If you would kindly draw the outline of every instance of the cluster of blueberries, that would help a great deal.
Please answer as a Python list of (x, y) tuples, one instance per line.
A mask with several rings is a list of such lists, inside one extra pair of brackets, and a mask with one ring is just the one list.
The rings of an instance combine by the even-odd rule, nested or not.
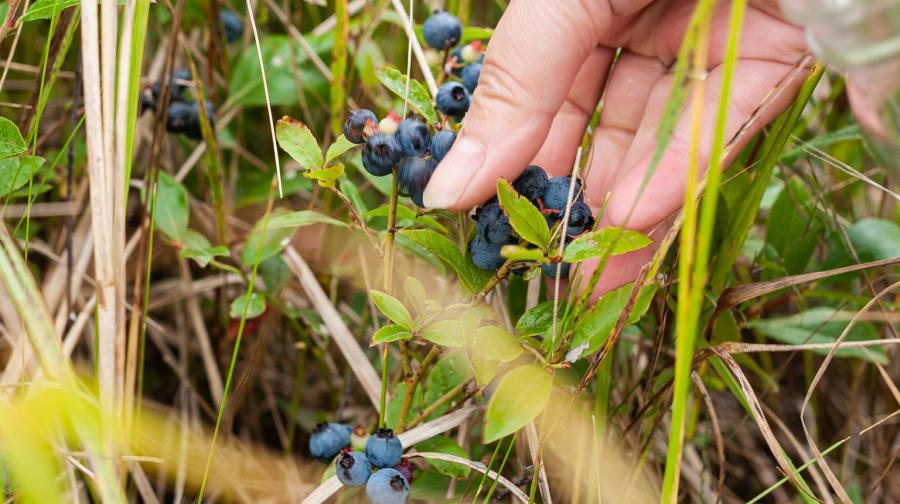
[(476, 89), (481, 72), (484, 56), (482, 43), (478, 40), (467, 45), (457, 47), (462, 37), (462, 26), (460, 20), (446, 12), (436, 12), (423, 23), (423, 35), (427, 44), (435, 50), (449, 52), (449, 56), (444, 63), (444, 71), (461, 79), (461, 81), (448, 81), (439, 87), (435, 100), (438, 110), (459, 121), (468, 110), (471, 100), (471, 95)]
[(398, 179), (400, 189), (412, 199), (414, 203), (421, 207), (424, 190), (438, 163), (446, 155), (456, 138), (456, 133), (445, 128), (432, 136), (426, 124), (417, 117), (413, 116), (403, 119), (392, 113), (380, 121), (371, 110), (361, 109), (351, 111), (343, 126), (344, 135), (350, 141), (359, 144), (364, 144), (362, 158), (364, 168), (373, 176), (383, 176), (391, 174), (393, 169), (399, 166)]
[(379, 429), (365, 441), (364, 452), (351, 449), (352, 430), (349, 425), (331, 422), (318, 424), (313, 432), (309, 442), (310, 453), (321, 462), (330, 463), (334, 458), (337, 479), (344, 485), (351, 488), (365, 487), (369, 504), (405, 504), (409, 496), (413, 465), (406, 459), (402, 457), (403, 445), (390, 429)]
[[(477, 267), (486, 270), (496, 270), (503, 265), (504, 259), (501, 255), (501, 250), (504, 245), (517, 243), (508, 218), (495, 197), (477, 209), (473, 217), (477, 224), (475, 236), (469, 243), (468, 248), (470, 256)], [(514, 189), (540, 209), (548, 224), (552, 227), (564, 218), (569, 189), (572, 181), (570, 176), (560, 176), (549, 178), (544, 169), (538, 166), (529, 166), (513, 183)], [(594, 220), (589, 207), (584, 201), (581, 181), (575, 180), (574, 197), (565, 233), (567, 243), (576, 237), (593, 228)], [(569, 278), (570, 263), (542, 264), (542, 271), (547, 277), (555, 278), (558, 267), (562, 278)], [(525, 271), (520, 268), (512, 271)]]
[[(184, 93), (192, 83), (192, 76), (189, 69), (175, 69), (170, 82), (170, 98), (166, 124), (167, 131), (174, 134), (180, 134), (194, 140), (202, 139), (199, 104), (195, 101), (188, 100)], [(235, 11), (227, 10), (219, 10), (219, 16), (227, 42), (231, 43), (239, 39), (243, 32), (243, 23), (240, 17)], [(141, 93), (141, 112), (149, 110), (155, 113), (161, 90), (161, 82), (156, 82), (147, 90)], [(205, 104), (207, 115), (213, 128), (215, 121), (215, 108), (212, 103), (207, 100)]]

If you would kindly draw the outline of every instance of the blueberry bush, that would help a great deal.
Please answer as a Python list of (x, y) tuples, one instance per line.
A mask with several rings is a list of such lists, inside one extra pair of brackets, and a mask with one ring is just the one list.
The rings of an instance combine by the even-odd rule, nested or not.
[[(590, 191), (593, 144), (602, 134), (603, 99), (592, 112), (573, 166), (516, 165), (517, 177), (492, 179), (493, 197), (464, 212), (427, 208), (426, 190), (488, 84), (493, 29), (508, 6), (506, 0), (276, 2), (13, 0), (1, 2), (0, 48), (6, 56), (0, 86), (0, 491), (4, 502), (477, 502), (894, 502), (900, 500), (896, 483), (897, 281), (900, 246), (897, 176), (866, 142), (848, 107), (843, 75), (807, 58), (798, 68), (804, 83), (787, 109), (723, 167), (725, 116), (717, 111), (717, 141), (692, 159), (709, 154), (709, 175), (692, 163), (685, 206), (659, 230), (611, 225), (606, 200)], [(660, 109), (651, 167), (673, 146), (674, 126), (692, 93), (707, 93), (695, 67), (714, 0), (698, 0), (671, 72), (673, 87)], [(647, 257), (637, 276), (616, 276), (617, 258)], [(734, 16), (723, 64), (733, 69), (740, 16)], [(597, 289), (608, 275), (620, 279), (612, 288)]]

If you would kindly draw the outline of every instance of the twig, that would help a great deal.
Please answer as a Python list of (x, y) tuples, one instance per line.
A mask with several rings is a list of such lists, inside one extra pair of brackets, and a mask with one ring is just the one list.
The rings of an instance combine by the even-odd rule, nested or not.
[(407, 387), (402, 403), (396, 426), (396, 432), (402, 432), (405, 426), (406, 415), (408, 415), (414, 392), (425, 373), (428, 368), (439, 355), (441, 351), (439, 346), (435, 345), (430, 350), (413, 375), (407, 377), (406, 383)]

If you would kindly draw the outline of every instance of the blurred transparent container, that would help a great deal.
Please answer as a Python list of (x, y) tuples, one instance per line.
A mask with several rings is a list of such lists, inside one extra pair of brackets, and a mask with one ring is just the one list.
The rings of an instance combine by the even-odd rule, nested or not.
[(830, 65), (847, 73), (848, 92), (856, 117), (865, 130), (870, 144), (883, 162), (895, 168), (900, 168), (900, 0), (781, 0), (782, 10), (793, 22), (805, 26), (809, 45), (815, 54)]

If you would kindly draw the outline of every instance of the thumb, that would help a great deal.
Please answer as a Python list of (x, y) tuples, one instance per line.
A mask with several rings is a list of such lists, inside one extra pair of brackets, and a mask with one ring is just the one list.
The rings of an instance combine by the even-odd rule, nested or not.
[(479, 204), (494, 194), (497, 177), (513, 179), (524, 170), (541, 146), (556, 114), (572, 86), (576, 74), (597, 43), (595, 25), (598, 19), (609, 20), (607, 2), (556, 2), (544, 0), (516, 0), (511, 3), (498, 24), (489, 44), (478, 86), (458, 138), (433, 175), (424, 193), (424, 203), (428, 208), (466, 209)]

